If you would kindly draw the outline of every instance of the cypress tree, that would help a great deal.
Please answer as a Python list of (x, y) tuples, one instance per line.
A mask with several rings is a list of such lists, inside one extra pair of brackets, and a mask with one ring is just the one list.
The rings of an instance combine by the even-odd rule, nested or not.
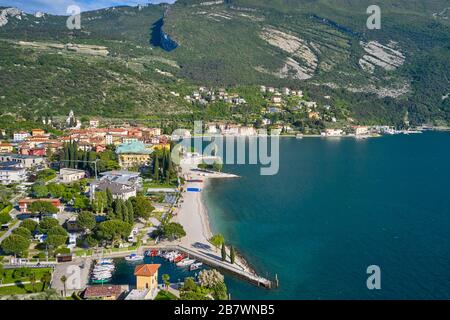
[(222, 245), (221, 251), (222, 261), (226, 261), (227, 257), (226, 249), (225, 244), (224, 242)]
[(131, 224), (135, 223), (134, 222), (134, 210), (132, 202), (129, 200), (127, 200), (126, 205), (127, 205), (128, 213), (128, 222)]
[(121, 203), (122, 211), (123, 221), (129, 223), (128, 208), (125, 203), (125, 202), (121, 200), (120, 203)]
[(230, 249), (230, 261), (233, 265), (235, 262), (236, 254), (233, 246), (231, 246)]
[(112, 193), (110, 189), (106, 189), (107, 203), (107, 207), (109, 211), (113, 211), (113, 205), (114, 201)]
[(159, 160), (158, 156), (155, 156), (154, 165), (154, 179), (157, 181), (159, 181)]
[(114, 201), (114, 210), (116, 219), (124, 221), (123, 220), (123, 208), (121, 202), (122, 201), (118, 199)]

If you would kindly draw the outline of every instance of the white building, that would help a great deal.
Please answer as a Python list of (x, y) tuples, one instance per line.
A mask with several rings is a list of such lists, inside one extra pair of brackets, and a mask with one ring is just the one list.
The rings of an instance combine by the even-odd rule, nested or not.
[(31, 135), (27, 132), (17, 132), (19, 133), (14, 133), (13, 138), (13, 140), (18, 142), (23, 141)]
[(26, 169), (18, 166), (0, 166), (0, 183), (4, 185), (10, 185), (8, 184), (19, 183), (25, 181), (27, 177), (26, 174)]
[(86, 174), (84, 170), (73, 169), (67, 168), (62, 168), (64, 169), (60, 169), (59, 176), (59, 180), (64, 183), (69, 183), (80, 180), (86, 177)]
[(94, 119), (89, 121), (89, 126), (92, 128), (98, 128), (99, 126), (99, 120)]

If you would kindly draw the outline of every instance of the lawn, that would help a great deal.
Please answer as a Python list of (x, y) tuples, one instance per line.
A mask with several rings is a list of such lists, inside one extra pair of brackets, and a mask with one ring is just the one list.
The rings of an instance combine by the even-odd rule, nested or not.
[(156, 296), (154, 300), (178, 300), (178, 298), (173, 294), (167, 291), (163, 290), (159, 291), (157, 296)]
[(0, 287), (0, 296), (5, 295), (13, 295), (26, 294), (35, 292), (39, 292), (43, 291), (43, 284), (41, 283), (36, 283), (35, 286), (35, 290), (34, 292), (31, 284), (27, 284), (23, 285), (19, 284), (14, 286)]
[(35, 276), (36, 281), (40, 281), (44, 273), (52, 273), (52, 268), (18, 268), (16, 269), (4, 269), (0, 275), (0, 279), (2, 279), (2, 284), (14, 283), (20, 281), (25, 282), (29, 282), (29, 276), (32, 272)]

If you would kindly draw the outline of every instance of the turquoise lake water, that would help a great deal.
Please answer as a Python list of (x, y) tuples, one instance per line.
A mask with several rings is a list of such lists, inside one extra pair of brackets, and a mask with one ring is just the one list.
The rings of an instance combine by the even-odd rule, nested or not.
[[(358, 141), (354, 139), (284, 138), (280, 139), (280, 172), (274, 176), (260, 176), (258, 165), (227, 165), (223, 170), (241, 175), (240, 179), (218, 180), (211, 182), (205, 193), (213, 230), (224, 234), (228, 242), (234, 245), (262, 275), (272, 277), (278, 275), (281, 287), (271, 291), (258, 288), (239, 280), (227, 277), (227, 283), (233, 299), (450, 299), (450, 133), (427, 133), (420, 135), (394, 136)], [(369, 291), (366, 285), (367, 276), (366, 269), (371, 265), (378, 265), (381, 269), (381, 290)]]

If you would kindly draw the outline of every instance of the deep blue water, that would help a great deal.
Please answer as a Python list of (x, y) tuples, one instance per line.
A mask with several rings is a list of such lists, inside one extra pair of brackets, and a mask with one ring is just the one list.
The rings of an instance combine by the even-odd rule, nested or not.
[[(240, 179), (213, 181), (205, 191), (213, 229), (224, 234), (228, 242), (234, 245), (262, 275), (273, 277), (278, 273), (280, 288), (271, 291), (258, 288), (236, 279), (228, 278), (227, 283), (233, 299), (450, 299), (450, 133), (426, 133), (421, 135), (393, 136), (367, 140), (306, 138), (302, 140), (283, 138), (280, 142), (280, 172), (274, 176), (259, 176), (259, 166), (249, 165), (226, 166), (223, 170), (241, 175)], [(369, 265), (378, 265), (381, 269), (381, 290), (369, 291), (366, 286), (366, 270)]]

